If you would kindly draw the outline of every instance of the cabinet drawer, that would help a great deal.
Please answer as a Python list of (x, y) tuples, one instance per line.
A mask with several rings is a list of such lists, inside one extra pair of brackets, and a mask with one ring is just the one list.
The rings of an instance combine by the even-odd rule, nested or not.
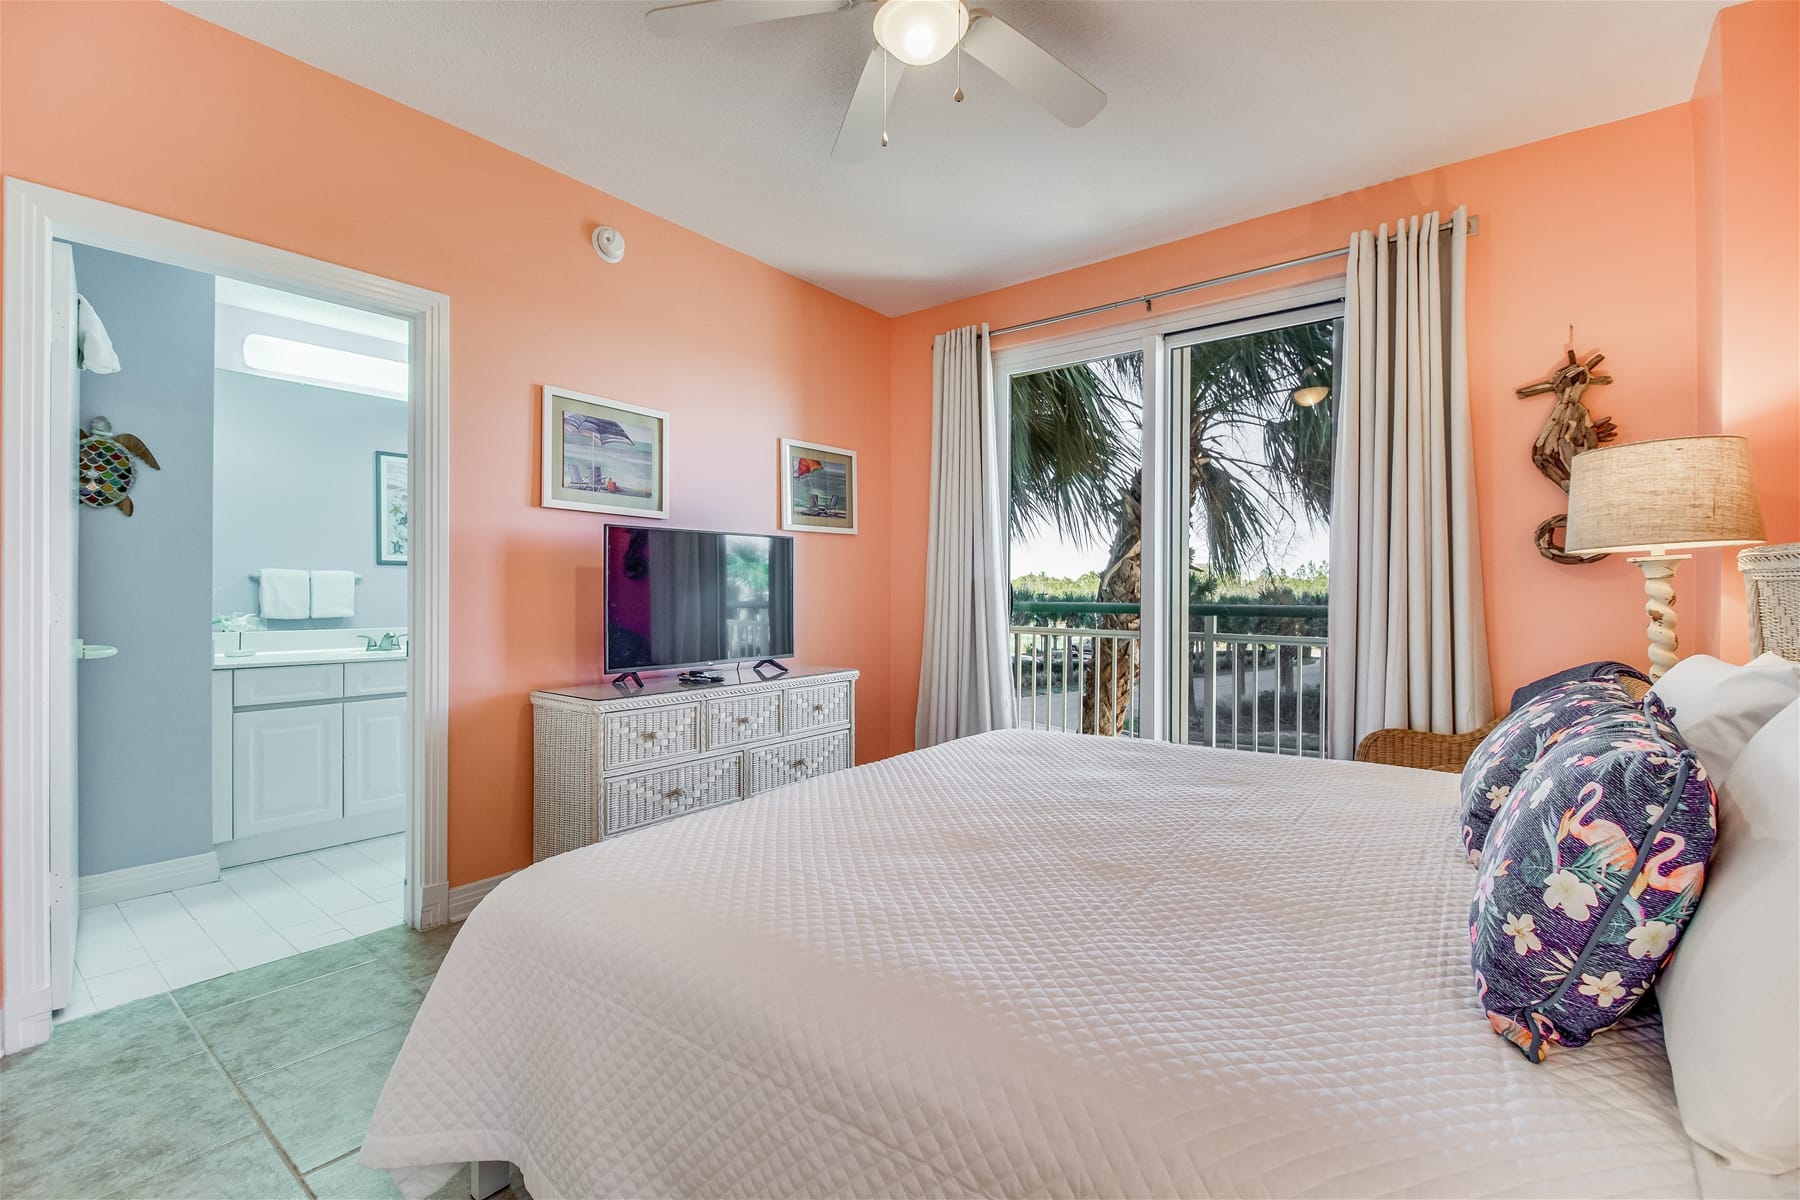
[(700, 809), (740, 800), (743, 795), (742, 755), (730, 754), (607, 781), (605, 787), (605, 836), (610, 836)]
[(750, 750), (745, 754), (748, 791), (753, 795), (791, 783), (848, 768), (850, 763), (848, 730)]
[(705, 700), (702, 710), (706, 731), (706, 744), (709, 749), (739, 744), (779, 734), (781, 729), (782, 700), (777, 692), (760, 692), (743, 696)]
[(339, 698), (343, 695), (344, 673), (342, 664), (333, 663), (234, 670), (234, 705), (238, 707), (297, 703), (307, 701)]
[(347, 697), (400, 694), (406, 692), (408, 681), (408, 663), (403, 659), (344, 664), (343, 695)]
[(788, 689), (785, 693), (787, 709), (787, 731), (795, 732), (850, 723), (851, 686), (847, 681)]
[(606, 716), (604, 737), (607, 768), (627, 767), (698, 752), (699, 705), (689, 703)]

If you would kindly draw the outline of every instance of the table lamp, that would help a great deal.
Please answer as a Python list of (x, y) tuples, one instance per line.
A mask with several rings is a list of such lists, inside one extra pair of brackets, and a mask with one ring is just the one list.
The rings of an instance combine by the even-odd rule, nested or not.
[(1764, 541), (1764, 527), (1752, 475), (1747, 440), (1732, 436), (1697, 436), (1623, 444), (1587, 451), (1572, 459), (1565, 549), (1572, 554), (1644, 552), (1628, 559), (1644, 572), (1651, 680), (1659, 679), (1678, 660), (1673, 580), (1678, 563), (1691, 555), (1670, 550), (1734, 545)]

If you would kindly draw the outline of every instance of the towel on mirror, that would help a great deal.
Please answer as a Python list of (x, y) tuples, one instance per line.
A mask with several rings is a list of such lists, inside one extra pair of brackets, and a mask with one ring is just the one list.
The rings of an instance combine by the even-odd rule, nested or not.
[(77, 327), (76, 336), (78, 368), (98, 374), (117, 373), (121, 366), (110, 338), (98, 314), (83, 296), (77, 295)]
[(311, 590), (309, 572), (303, 570), (266, 567), (261, 569), (259, 577), (260, 588), (259, 601), (260, 614), (266, 619), (285, 620), (306, 619), (311, 613)]
[(354, 572), (343, 570), (311, 571), (311, 605), (310, 616), (314, 618), (346, 618), (354, 615), (355, 577)]

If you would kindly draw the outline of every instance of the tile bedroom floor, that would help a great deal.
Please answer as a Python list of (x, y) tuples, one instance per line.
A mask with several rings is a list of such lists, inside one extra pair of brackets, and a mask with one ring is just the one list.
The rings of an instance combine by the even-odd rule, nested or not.
[[(0, 1193), (12, 1200), (32, 1198), (150, 1200), (179, 1197), (248, 1200), (306, 1196), (327, 1200), (397, 1196), (386, 1176), (354, 1162), (382, 1085), (420, 1003), (460, 926), (418, 933), (402, 925), (146, 997), (56, 1028), (49, 1044), (0, 1060)], [(467, 1197), (466, 1169), (438, 1195)], [(530, 1200), (516, 1176), (505, 1197)]]
[(55, 1019), (69, 1021), (149, 996), (395, 926), (404, 920), (405, 835), (399, 834), (227, 869), (216, 882), (80, 911), (71, 1002)]

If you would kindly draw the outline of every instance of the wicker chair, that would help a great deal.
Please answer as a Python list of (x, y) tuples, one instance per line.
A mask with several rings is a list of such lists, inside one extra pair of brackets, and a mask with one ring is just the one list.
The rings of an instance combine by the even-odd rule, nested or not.
[[(1355, 757), (1359, 761), (1418, 768), (1460, 774), (1475, 749), (1501, 718), (1496, 718), (1478, 729), (1463, 734), (1440, 734), (1393, 728), (1378, 730), (1366, 736), (1357, 747)], [(1648, 685), (1633, 677), (1624, 677), (1620, 681), (1626, 692), (1635, 700), (1647, 692)]]
[[(1737, 555), (1738, 566), (1745, 580), (1751, 656), (1769, 651), (1800, 662), (1800, 543), (1748, 547)], [(1365, 737), (1356, 749), (1356, 760), (1459, 773), (1479, 743), (1499, 719), (1477, 730), (1461, 734), (1435, 734), (1402, 729), (1381, 729)], [(1622, 681), (1628, 693), (1636, 700), (1648, 689), (1642, 682), (1628, 678)]]

